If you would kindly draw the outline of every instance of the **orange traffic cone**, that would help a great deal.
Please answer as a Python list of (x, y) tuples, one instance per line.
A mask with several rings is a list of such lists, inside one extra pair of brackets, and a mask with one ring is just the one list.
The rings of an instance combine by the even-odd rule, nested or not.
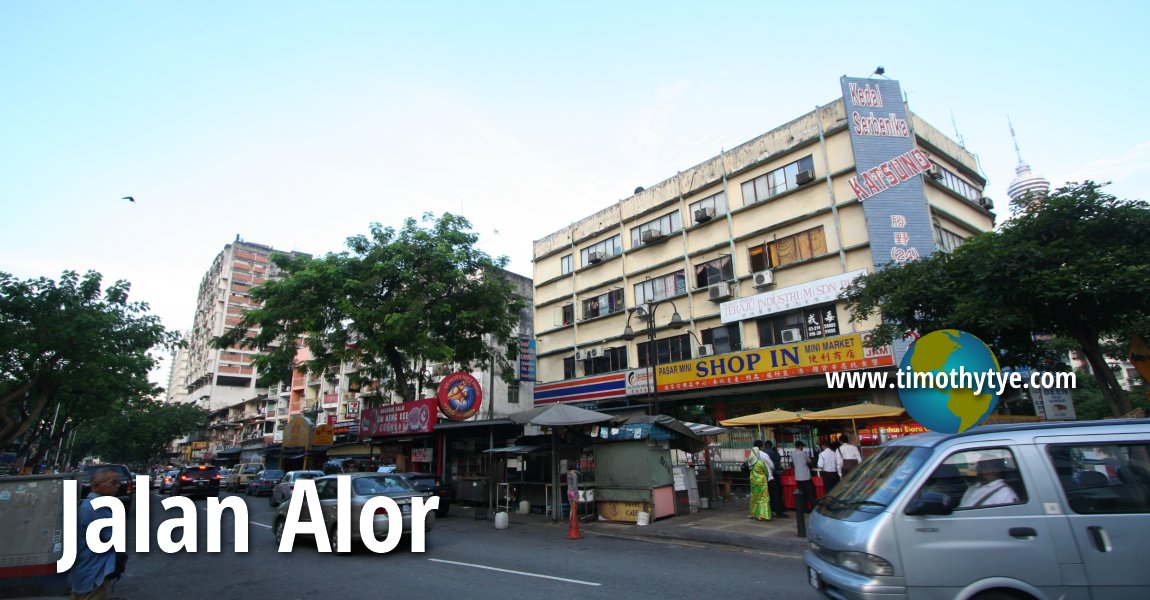
[(581, 539), (582, 537), (579, 526), (579, 520), (578, 520), (576, 503), (572, 500), (571, 504), (569, 529), (565, 539)]

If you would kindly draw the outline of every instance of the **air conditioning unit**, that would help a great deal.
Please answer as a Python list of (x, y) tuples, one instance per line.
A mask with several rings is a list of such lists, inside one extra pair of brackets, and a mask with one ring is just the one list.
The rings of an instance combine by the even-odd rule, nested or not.
[(588, 358), (588, 350), (576, 350), (575, 355), (575, 360), (584, 360)]
[(783, 343), (790, 343), (802, 341), (801, 330), (798, 328), (784, 329), (780, 333), (781, 339)]
[(705, 207), (696, 210), (694, 214), (696, 223), (702, 223), (711, 220), (715, 215), (715, 208)]
[(598, 347), (594, 348), (591, 348), (586, 351), (587, 355), (587, 358), (598, 358), (603, 356), (603, 349)]
[(715, 284), (709, 287), (708, 294), (709, 300), (714, 301), (718, 301), (730, 298), (732, 295), (731, 285), (725, 281), (721, 283)]
[(944, 177), (941, 168), (936, 164), (932, 163), (930, 167), (927, 172), (928, 176), (936, 180), (940, 180)]
[(664, 238), (664, 234), (658, 230), (650, 229), (641, 233), (641, 242), (645, 244)]
[(701, 344), (698, 348), (698, 357), (710, 356), (714, 354), (714, 348), (712, 344)]
[(601, 262), (604, 258), (604, 252), (590, 252), (588, 255), (588, 263), (595, 264)]
[(773, 272), (769, 270), (753, 273), (753, 287), (760, 288), (771, 286), (774, 282), (773, 277)]
[(988, 197), (979, 197), (978, 204), (988, 210), (992, 210), (994, 207), (993, 201)]
[(803, 171), (798, 172), (796, 179), (796, 184), (800, 186), (812, 182), (814, 178), (813, 170), (808, 169)]

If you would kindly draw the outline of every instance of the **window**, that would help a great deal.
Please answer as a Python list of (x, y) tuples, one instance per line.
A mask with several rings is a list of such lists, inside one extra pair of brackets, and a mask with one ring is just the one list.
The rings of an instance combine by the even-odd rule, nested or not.
[(766, 243), (749, 248), (749, 262), (752, 272), (762, 271), (772, 267), (782, 266), (823, 255), (827, 252), (825, 237), (823, 226), (813, 228)]
[(636, 304), (642, 304), (661, 300), (686, 293), (685, 271), (681, 270), (674, 273), (644, 281), (634, 286)]
[(803, 340), (840, 335), (836, 309), (834, 302), (815, 306), (758, 319), (756, 325), (758, 330), (760, 347), (785, 344)]
[(627, 369), (627, 347), (616, 347), (614, 348), (605, 348), (601, 356), (582, 360), (580, 366), (585, 376), (600, 374)]
[(957, 510), (971, 510), (1027, 502), (1027, 491), (1017, 467), (1017, 463), (1010, 450), (1005, 448), (980, 448), (976, 450), (958, 452), (948, 457), (932, 474), (920, 491), (942, 493), (950, 499), (950, 505)]
[(1085, 444), (1048, 447), (1049, 456), (1071, 509), (1078, 514), (1105, 514), (1150, 513), (1150, 443), (1118, 443), (1094, 446)]
[(631, 229), (631, 244), (633, 248), (649, 242), (655, 241), (682, 229), (681, 216), (678, 210)]
[(743, 206), (749, 206), (798, 187), (797, 178), (798, 174), (803, 171), (813, 171), (813, 160), (811, 155), (748, 181), (742, 183)]
[(564, 358), (563, 363), (564, 372), (563, 379), (573, 379), (577, 377), (575, 373), (575, 359), (573, 356)]
[(965, 198), (977, 203), (982, 196), (981, 192), (954, 173), (934, 162), (941, 175), (936, 181), (945, 187)]
[(721, 192), (690, 204), (689, 209), (690, 213), (696, 224), (709, 221), (728, 212), (728, 207), (725, 192)]
[(599, 295), (583, 300), (582, 305), (583, 319), (586, 320), (615, 313), (624, 310), (624, 295), (622, 289), (615, 289)]
[[(692, 359), (690, 344), (690, 334), (683, 334), (671, 338), (659, 339), (654, 342), (654, 358), (656, 364), (664, 364)], [(650, 364), (651, 342), (638, 343), (639, 368), (647, 368)]]
[(621, 254), (622, 250), (621, 239), (621, 235), (616, 235), (612, 237), (587, 247), (581, 250), (581, 262), (583, 266), (587, 266), (617, 255)]
[(565, 275), (571, 273), (573, 270), (573, 255), (569, 255), (562, 256), (561, 261), (561, 274)]
[(702, 343), (713, 345), (714, 353), (718, 354), (738, 351), (742, 349), (739, 327), (736, 323), (704, 330), (702, 332)]
[(563, 325), (568, 325), (574, 322), (574, 304), (566, 304), (559, 308), (560, 324)]
[(701, 289), (713, 284), (732, 280), (734, 279), (733, 266), (733, 262), (730, 255), (724, 255), (719, 258), (695, 266), (695, 282), (696, 288)]
[(511, 404), (519, 404), (520, 392), (518, 385), (513, 384), (508, 386), (507, 398), (507, 402)]
[(967, 241), (957, 234), (943, 228), (940, 222), (934, 221), (934, 231), (935, 241), (939, 249), (946, 252), (950, 252)]

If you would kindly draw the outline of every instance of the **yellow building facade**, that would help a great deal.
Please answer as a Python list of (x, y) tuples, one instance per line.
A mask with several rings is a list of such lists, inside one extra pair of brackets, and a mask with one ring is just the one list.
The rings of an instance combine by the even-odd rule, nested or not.
[(901, 349), (867, 350), (860, 343), (873, 323), (851, 323), (837, 293), (857, 275), (937, 251), (949, 251), (972, 235), (992, 229), (995, 218), (975, 156), (907, 109), (896, 81), (842, 79), (843, 97), (706, 161), (534, 242), (535, 326), (538, 359), (535, 404), (576, 401), (595, 408), (660, 406), (658, 411), (688, 420), (712, 421), (777, 407), (816, 410), (858, 399), (897, 405), (893, 392), (827, 389), (824, 372), (831, 370), (893, 369)]

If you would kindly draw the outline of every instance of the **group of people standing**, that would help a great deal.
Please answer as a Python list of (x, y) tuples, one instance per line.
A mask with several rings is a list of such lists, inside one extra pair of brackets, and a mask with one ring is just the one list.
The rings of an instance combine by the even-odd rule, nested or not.
[[(781, 456), (770, 440), (755, 440), (748, 464), (749, 468), (750, 488), (749, 518), (766, 521), (776, 517), (786, 517), (781, 481)], [(862, 458), (858, 448), (849, 443), (849, 438), (844, 434), (836, 441), (825, 441), (821, 443), (822, 449), (815, 464), (823, 479), (825, 493), (829, 493), (842, 477), (859, 464)], [(796, 485), (803, 494), (807, 511), (813, 509), (817, 495), (812, 479), (812, 458), (806, 451), (804, 441), (795, 441), (795, 448), (789, 451), (790, 462), (793, 466)]]

